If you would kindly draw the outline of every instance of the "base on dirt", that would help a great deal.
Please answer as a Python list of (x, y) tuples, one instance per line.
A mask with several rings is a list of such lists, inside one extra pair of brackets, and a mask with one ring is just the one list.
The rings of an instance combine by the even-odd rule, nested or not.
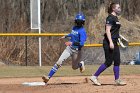
[(23, 83), (22, 84), (22, 85), (27, 86), (45, 86), (45, 83), (43, 82), (25, 82)]

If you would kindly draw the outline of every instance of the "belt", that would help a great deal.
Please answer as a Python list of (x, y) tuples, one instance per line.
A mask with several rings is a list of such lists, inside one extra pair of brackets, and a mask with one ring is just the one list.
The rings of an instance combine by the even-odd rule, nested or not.
[[(115, 44), (116, 43), (118, 42), (118, 38), (112, 38), (112, 40)], [(107, 40), (109, 42), (108, 38), (104, 38), (104, 40)]]
[(70, 47), (71, 49), (76, 50), (81, 50), (78, 48)]

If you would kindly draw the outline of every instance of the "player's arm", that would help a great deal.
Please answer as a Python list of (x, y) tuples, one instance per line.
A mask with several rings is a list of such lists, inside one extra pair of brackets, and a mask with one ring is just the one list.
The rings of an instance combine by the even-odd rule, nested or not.
[(58, 39), (60, 40), (64, 39), (68, 37), (71, 37), (71, 34), (70, 34), (63, 36)]
[(113, 24), (113, 19), (110, 17), (109, 16), (106, 20), (106, 29), (105, 29), (107, 37), (109, 41), (109, 45), (111, 49), (114, 49), (114, 45), (112, 39), (111, 32), (110, 31)]
[(109, 41), (110, 47), (112, 49), (114, 49), (114, 45), (112, 39), (110, 29), (111, 31), (111, 25), (106, 25), (106, 31), (107, 37)]
[[(71, 37), (71, 34), (67, 34), (69, 35), (62, 36), (62, 37), (58, 39), (60, 40), (64, 39), (68, 37)], [(66, 47), (67, 46), (71, 46), (72, 44), (72, 42), (68, 41), (69, 42), (65, 42)]]

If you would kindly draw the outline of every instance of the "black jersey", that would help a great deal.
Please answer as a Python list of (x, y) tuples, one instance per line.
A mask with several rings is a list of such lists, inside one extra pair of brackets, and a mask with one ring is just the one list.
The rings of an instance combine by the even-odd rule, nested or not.
[[(111, 14), (106, 18), (106, 25), (110, 25), (111, 26), (111, 29), (110, 32), (111, 32), (111, 36), (113, 41), (114, 39), (116, 40), (117, 39), (119, 38), (119, 30), (120, 30), (121, 25), (120, 22), (119, 22), (118, 17)], [(105, 38), (107, 38), (106, 32), (104, 36), (105, 36)], [(105, 28), (105, 29), (107, 29)], [(105, 26), (106, 27), (106, 26)]]

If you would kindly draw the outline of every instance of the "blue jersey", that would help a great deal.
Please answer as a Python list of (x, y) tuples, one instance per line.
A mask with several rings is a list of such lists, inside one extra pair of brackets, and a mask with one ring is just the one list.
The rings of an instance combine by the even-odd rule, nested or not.
[(70, 42), (72, 42), (72, 47), (75, 48), (81, 49), (84, 45), (85, 42), (87, 38), (86, 32), (84, 27), (82, 27), (74, 26), (71, 33), (67, 35), (66, 36), (66, 37), (70, 37), (70, 39), (71, 37)]

